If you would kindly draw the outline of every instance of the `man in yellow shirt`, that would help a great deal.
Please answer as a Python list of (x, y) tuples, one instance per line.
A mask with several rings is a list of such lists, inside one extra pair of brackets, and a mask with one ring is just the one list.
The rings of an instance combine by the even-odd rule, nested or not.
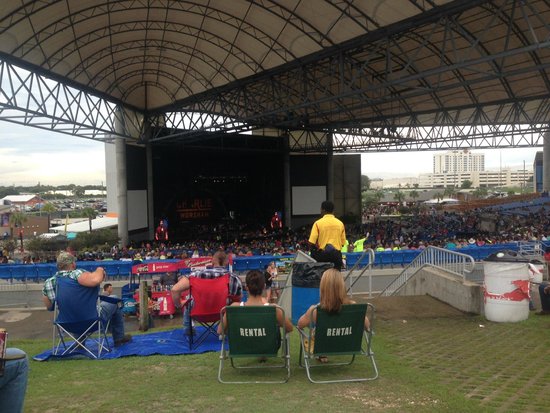
[(311, 255), (317, 262), (329, 262), (333, 263), (336, 269), (341, 270), (343, 263), (341, 250), (346, 240), (345, 228), (343, 223), (333, 215), (334, 205), (331, 201), (324, 201), (321, 206), (321, 212), (322, 218), (318, 220), (313, 224), (309, 238), (309, 242), (313, 247)]

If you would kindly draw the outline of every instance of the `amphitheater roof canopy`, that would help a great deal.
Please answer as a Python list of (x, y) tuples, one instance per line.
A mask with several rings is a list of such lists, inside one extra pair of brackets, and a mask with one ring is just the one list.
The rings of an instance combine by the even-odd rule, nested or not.
[[(404, 138), (396, 130), (473, 125), (526, 125), (524, 130), (533, 131), (550, 122), (550, 4), (548, 0), (378, 0), (374, 1), (302, 0), (193, 0), (185, 1), (157, 0), (108, 1), (100, 0), (5, 0), (0, 3), (0, 60), (125, 107), (125, 113), (134, 112), (135, 129), (116, 132), (131, 137), (144, 132), (139, 119), (147, 118), (155, 130), (164, 129), (164, 138), (197, 137), (197, 133), (254, 131), (270, 129), (285, 130), (330, 131), (367, 136), (366, 146), (387, 138)], [(55, 121), (69, 124), (69, 116), (32, 108), (13, 97), (18, 93), (7, 67), (2, 68), (3, 120), (19, 121), (8, 111), (19, 111)], [(108, 126), (89, 125), (91, 138), (101, 138), (115, 122)], [(46, 100), (55, 95), (52, 87), (37, 93), (37, 82), (26, 89)], [(209, 127), (199, 124), (196, 113), (210, 114)], [(465, 133), (453, 129), (439, 132), (438, 139)]]

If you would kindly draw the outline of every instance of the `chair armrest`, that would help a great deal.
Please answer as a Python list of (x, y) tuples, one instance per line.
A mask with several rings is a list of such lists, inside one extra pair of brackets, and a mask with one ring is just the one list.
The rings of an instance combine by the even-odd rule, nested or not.
[(239, 302), (241, 301), (242, 295), (229, 295), (228, 297), (230, 301), (230, 303)]
[(121, 308), (123, 304), (122, 305), (123, 301), (121, 298), (107, 296), (103, 295), (99, 295), (100, 302), (101, 301), (103, 301), (108, 303), (117, 305), (117, 307)]
[(122, 302), (122, 299), (119, 298), (102, 295), (99, 295), (100, 300), (103, 301), (114, 304), (117, 304)]
[(297, 326), (296, 325), (296, 329), (299, 333), (299, 334), (305, 338), (308, 338), (310, 334), (304, 330), (304, 329)]

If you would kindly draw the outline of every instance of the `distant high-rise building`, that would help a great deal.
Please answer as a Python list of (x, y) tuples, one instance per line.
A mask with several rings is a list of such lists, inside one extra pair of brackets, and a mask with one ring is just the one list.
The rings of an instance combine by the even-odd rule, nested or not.
[(453, 173), (485, 171), (484, 154), (474, 154), (467, 150), (455, 150), (440, 154), (433, 155), (433, 173), (437, 174)]

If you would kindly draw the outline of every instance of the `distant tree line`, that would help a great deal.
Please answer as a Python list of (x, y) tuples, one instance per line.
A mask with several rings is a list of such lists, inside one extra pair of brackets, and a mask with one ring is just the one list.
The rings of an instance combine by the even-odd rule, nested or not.
[[(15, 185), (11, 186), (0, 186), (0, 198), (11, 195), (19, 195), (24, 193), (39, 194), (45, 199), (52, 198), (46, 192), (58, 190), (67, 190), (72, 192), (76, 196), (84, 196), (85, 190), (100, 190), (105, 191), (107, 187), (100, 185), (79, 185), (71, 184), (54, 186), (52, 185), (42, 185), (38, 182), (37, 185), (29, 186), (19, 186)], [(63, 195), (54, 195), (53, 197), (63, 198)]]

